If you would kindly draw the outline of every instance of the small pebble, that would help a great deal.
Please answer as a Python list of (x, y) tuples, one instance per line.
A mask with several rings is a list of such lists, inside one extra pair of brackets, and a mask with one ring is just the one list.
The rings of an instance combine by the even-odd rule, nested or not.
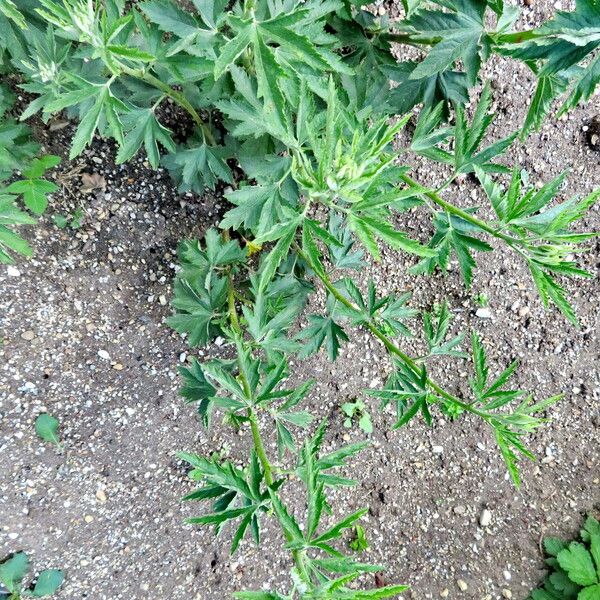
[(457, 585), (460, 590), (464, 592), (465, 591), (468, 589), (468, 585), (467, 584), (464, 580), (460, 579), (459, 578), (456, 582)]
[(104, 490), (100, 488), (101, 489), (98, 489), (96, 493), (96, 497), (99, 502), (103, 504), (107, 502), (107, 496)]
[(509, 599), (513, 598), (512, 597), (512, 592), (508, 589), (503, 589), (502, 592), (503, 597)]
[(491, 523), (492, 519), (492, 513), (488, 509), (484, 509), (481, 514), (479, 519), (479, 523), (482, 528), (488, 527)]
[(492, 314), (490, 310), (487, 308), (483, 308), (483, 307), (477, 309), (476, 313), (475, 313), (478, 318), (485, 319), (490, 319), (492, 318)]
[(449, 595), (449, 591), (447, 587), (440, 592), (440, 597), (445, 598), (447, 598)]
[(35, 334), (33, 330), (28, 330), (23, 332), (22, 332), (20, 337), (24, 340), (29, 341), (33, 340), (35, 338)]
[(98, 353), (97, 353), (100, 358), (106, 360), (110, 360), (110, 356), (108, 352), (105, 350), (99, 350)]
[(19, 277), (21, 274), (19, 270), (15, 267), (11, 265), (10, 264), (7, 268), (7, 275), (11, 277)]
[(86, 523), (89, 523), (93, 522), (94, 518), (92, 515), (85, 515), (84, 519)]

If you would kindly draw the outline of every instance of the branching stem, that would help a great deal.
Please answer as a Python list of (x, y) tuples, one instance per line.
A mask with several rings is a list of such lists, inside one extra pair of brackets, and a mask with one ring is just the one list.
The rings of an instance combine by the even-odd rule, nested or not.
[[(397, 357), (409, 367), (415, 374), (420, 375), (422, 372), (422, 367), (412, 358), (401, 350), (377, 325), (372, 322), (368, 322), (365, 327), (376, 337), (381, 341), (389, 353)], [(464, 402), (457, 397), (451, 394), (445, 390), (431, 378), (427, 378), (427, 385), (442, 398), (465, 411), (472, 413), (487, 421), (490, 421), (490, 415), (484, 411), (480, 411), (471, 404)], [(309, 258), (302, 250), (298, 250), (299, 254), (313, 267), (313, 270), (328, 291), (335, 299), (348, 308), (354, 311), (359, 311), (359, 308), (350, 301), (342, 294), (337, 289), (324, 271), (318, 268), (314, 268)]]

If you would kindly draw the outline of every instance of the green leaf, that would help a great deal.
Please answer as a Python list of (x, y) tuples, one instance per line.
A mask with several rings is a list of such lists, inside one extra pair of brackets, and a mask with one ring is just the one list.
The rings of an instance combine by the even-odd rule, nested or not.
[(550, 111), (554, 100), (564, 92), (568, 84), (568, 80), (560, 75), (552, 74), (539, 77), (535, 92), (530, 104), (521, 133), (521, 139), (525, 139), (532, 131), (538, 131), (544, 119)]
[(340, 325), (334, 321), (332, 316), (309, 315), (309, 326), (302, 330), (297, 337), (302, 340), (307, 340), (299, 353), (300, 358), (305, 358), (317, 352), (324, 343), (326, 343), (327, 353), (330, 360), (335, 360), (339, 352), (341, 341), (348, 341), (348, 336)]
[(450, 11), (448, 12), (418, 8), (410, 18), (402, 22), (402, 29), (411, 33), (415, 41), (439, 38), (425, 58), (411, 74), (411, 79), (422, 79), (450, 69), (457, 60), (462, 60), (470, 85), (475, 84), (482, 58), (486, 58), (489, 51), (489, 41), (485, 32), (484, 17), (486, 5), (475, 0), (448, 0), (436, 3)]
[(210, 146), (204, 141), (199, 141), (195, 138), (188, 142), (188, 147), (180, 146), (163, 158), (163, 164), (169, 171), (172, 177), (178, 184), (179, 191), (183, 192), (192, 190), (198, 193), (203, 193), (206, 188), (214, 190), (218, 179), (229, 183), (233, 183), (233, 176), (229, 167), (226, 162), (226, 150), (221, 146)]
[(29, 560), (27, 555), (23, 552), (16, 553), (9, 559), (0, 564), (0, 580), (6, 587), (9, 592), (18, 594), (20, 591), (20, 585), (29, 568)]
[(433, 273), (437, 267), (444, 271), (448, 270), (451, 252), (455, 252), (466, 287), (469, 287), (472, 281), (473, 270), (476, 264), (472, 254), (472, 250), (485, 252), (493, 250), (491, 246), (486, 242), (475, 237), (471, 233), (476, 229), (465, 221), (456, 216), (449, 216), (445, 213), (437, 213), (433, 221), (434, 226), (436, 231), (430, 242), (429, 247), (436, 252), (436, 256), (423, 260), (409, 270), (414, 273)]
[(37, 580), (31, 595), (37, 597), (49, 596), (55, 593), (61, 585), (64, 580), (64, 575), (62, 571), (57, 569), (46, 569), (41, 572)]
[(373, 216), (359, 216), (352, 213), (349, 216), (349, 225), (375, 259), (380, 261), (380, 253), (374, 238), (379, 238), (394, 248), (403, 250), (409, 253), (424, 257), (434, 256), (435, 252), (408, 237), (405, 233), (398, 231), (387, 221)]
[(42, 215), (48, 204), (47, 194), (51, 194), (59, 189), (57, 185), (49, 181), (39, 179), (31, 179), (16, 181), (10, 184), (5, 191), (9, 193), (20, 194), (23, 196), (23, 200), (26, 206), (33, 212), (38, 215)]
[(42, 440), (52, 442), (60, 447), (60, 440), (58, 434), (59, 422), (57, 419), (46, 413), (42, 413), (36, 418), (35, 425), (35, 431)]
[(8, 18), (15, 22), (20, 29), (26, 29), (27, 26), (24, 15), (19, 11), (14, 3), (10, 0), (0, 0), (0, 13), (4, 14)]
[(552, 537), (545, 537), (544, 540), (544, 548), (546, 552), (549, 556), (556, 557), (561, 550), (567, 548), (567, 544), (558, 538)]
[(215, 79), (219, 79), (226, 71), (229, 68), (234, 64), (236, 60), (248, 46), (252, 40), (255, 34), (253, 26), (249, 23), (245, 23), (239, 27), (236, 35), (224, 45), (214, 65), (214, 75)]
[(598, 576), (594, 567), (591, 555), (584, 545), (578, 542), (572, 542), (567, 549), (561, 550), (556, 557), (560, 565), (568, 574), (570, 579), (577, 584), (584, 586), (590, 586), (598, 583)]
[(286, 102), (281, 90), (279, 83), (280, 78), (285, 77), (285, 73), (275, 59), (273, 52), (270, 47), (266, 45), (262, 37), (255, 28), (252, 38), (254, 51), (256, 72), (258, 87), (258, 95), (263, 98), (265, 105), (265, 110), (268, 118), (274, 119), (280, 129), (287, 131), (288, 127), (287, 125), (288, 121), (286, 111)]
[(16, 226), (35, 223), (36, 221), (26, 213), (18, 209), (13, 196), (0, 193), (0, 263), (10, 263), (14, 262), (10, 252), (11, 250), (26, 256), (31, 256), (33, 252), (31, 247), (26, 241), (10, 230), (7, 226)]
[(171, 131), (159, 123), (152, 109), (135, 109), (126, 114), (123, 120), (124, 127), (126, 131), (123, 142), (117, 156), (117, 163), (124, 163), (131, 159), (138, 151), (143, 144), (148, 160), (153, 168), (158, 168), (160, 161), (159, 142), (169, 152), (175, 152), (176, 147), (171, 137)]
[(162, 31), (173, 33), (179, 37), (184, 38), (195, 34), (198, 29), (198, 24), (192, 15), (178, 7), (175, 3), (169, 0), (150, 0), (139, 4), (138, 6), (150, 21), (158, 25)]

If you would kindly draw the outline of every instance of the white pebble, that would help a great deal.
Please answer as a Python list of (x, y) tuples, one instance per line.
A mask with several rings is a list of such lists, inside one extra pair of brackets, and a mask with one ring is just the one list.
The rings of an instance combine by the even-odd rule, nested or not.
[(479, 519), (479, 523), (482, 528), (487, 527), (491, 524), (492, 520), (492, 513), (488, 509), (484, 509), (481, 514)]
[(110, 356), (108, 352), (107, 351), (102, 349), (98, 351), (98, 356), (102, 359), (106, 360), (110, 360)]

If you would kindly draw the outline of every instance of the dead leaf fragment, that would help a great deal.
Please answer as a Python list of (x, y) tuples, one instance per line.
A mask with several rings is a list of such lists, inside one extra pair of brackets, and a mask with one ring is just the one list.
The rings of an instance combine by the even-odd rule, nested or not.
[(96, 173), (82, 173), (81, 178), (81, 188), (80, 188), (83, 193), (90, 193), (95, 190), (100, 190), (104, 191), (106, 188), (106, 182), (105, 178), (101, 175)]

